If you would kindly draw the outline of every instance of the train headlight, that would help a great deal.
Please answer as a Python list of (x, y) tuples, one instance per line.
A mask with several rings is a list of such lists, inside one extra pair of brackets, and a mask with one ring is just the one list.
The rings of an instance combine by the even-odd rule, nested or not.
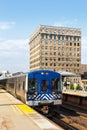
[(54, 97), (55, 93), (55, 92), (53, 92), (52, 94)]
[(37, 92), (35, 92), (35, 95), (37, 95)]
[(30, 96), (27, 98), (30, 100), (33, 98)]
[(53, 92), (52, 94), (53, 96), (57, 96), (57, 93)]
[(36, 95), (36, 94), (34, 94), (33, 96), (35, 99)]

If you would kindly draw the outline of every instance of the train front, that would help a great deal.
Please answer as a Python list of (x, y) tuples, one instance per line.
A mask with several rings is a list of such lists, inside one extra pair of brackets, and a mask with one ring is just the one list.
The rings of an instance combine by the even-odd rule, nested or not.
[(40, 70), (33, 72), (29, 73), (28, 78), (28, 84), (27, 97), (27, 101), (28, 105), (32, 106), (33, 107), (39, 107), (41, 110), (46, 112), (47, 111), (48, 111), (49, 106), (56, 105), (61, 105), (62, 103), (62, 96), (61, 81), (61, 75), (58, 73), (53, 71), (47, 70)]

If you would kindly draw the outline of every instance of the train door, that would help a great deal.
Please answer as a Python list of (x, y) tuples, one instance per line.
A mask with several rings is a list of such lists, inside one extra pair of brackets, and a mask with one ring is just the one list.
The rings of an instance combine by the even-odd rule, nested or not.
[(50, 88), (49, 87), (50, 81), (48, 79), (44, 78), (42, 78), (41, 83), (41, 88), (40, 89), (42, 93), (46, 93), (49, 92)]

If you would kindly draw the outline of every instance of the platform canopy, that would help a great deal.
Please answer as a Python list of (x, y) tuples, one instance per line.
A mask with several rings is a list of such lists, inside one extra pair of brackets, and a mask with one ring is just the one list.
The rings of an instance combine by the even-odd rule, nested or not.
[(72, 72), (62, 71), (57, 71), (63, 76), (76, 76), (76, 74)]

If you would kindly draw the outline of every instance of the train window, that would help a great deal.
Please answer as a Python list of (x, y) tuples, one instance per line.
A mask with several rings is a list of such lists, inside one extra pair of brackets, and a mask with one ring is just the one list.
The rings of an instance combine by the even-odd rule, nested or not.
[(34, 94), (37, 90), (37, 82), (38, 84), (37, 79), (33, 78), (32, 78), (28, 80), (28, 91), (30, 94)]
[(23, 81), (23, 91), (25, 88), (25, 81)]
[(18, 90), (20, 90), (21, 85), (19, 83), (18, 86)]
[(47, 80), (42, 80), (41, 87), (42, 87), (42, 91), (46, 91), (48, 88), (49, 83), (48, 82)]
[(53, 80), (52, 78), (52, 90), (55, 91), (61, 91), (61, 87), (60, 80), (58, 78), (54, 78)]
[(14, 88), (14, 83), (9, 83), (10, 88)]

